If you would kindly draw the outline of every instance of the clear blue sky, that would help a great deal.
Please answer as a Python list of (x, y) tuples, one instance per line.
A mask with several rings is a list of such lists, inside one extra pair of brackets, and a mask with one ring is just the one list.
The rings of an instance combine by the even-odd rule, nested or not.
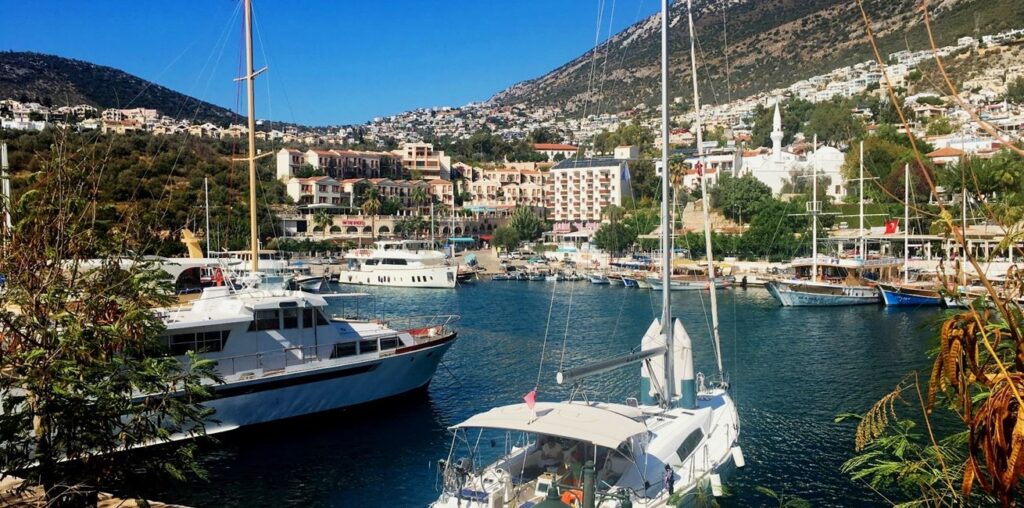
[[(258, 80), (257, 113), (258, 117), (316, 125), (355, 123), (424, 106), (456, 106), (487, 98), (515, 82), (539, 76), (592, 48), (600, 0), (255, 0), (257, 66), (269, 65), (268, 77)], [(231, 82), (243, 59), (240, 0), (90, 0), (0, 0), (0, 49), (49, 53), (115, 67), (165, 86), (232, 109), (243, 102), (244, 92)], [(606, 0), (600, 38), (605, 39), (610, 20), (614, 33), (658, 10), (659, 0)]]

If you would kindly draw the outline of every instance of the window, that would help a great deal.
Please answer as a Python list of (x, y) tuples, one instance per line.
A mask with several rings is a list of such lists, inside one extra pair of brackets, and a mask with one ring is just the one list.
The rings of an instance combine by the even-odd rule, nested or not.
[(302, 309), (303, 328), (310, 328), (314, 326), (314, 321), (313, 314), (314, 310), (311, 308)]
[(320, 326), (327, 325), (328, 323), (326, 319), (323, 315), (321, 311), (317, 310), (315, 310), (317, 325)]
[(398, 347), (398, 337), (390, 337), (388, 338), (384, 338), (380, 339), (380, 350), (394, 349)]
[(338, 358), (357, 355), (357, 351), (356, 342), (347, 342), (345, 343), (336, 343), (333, 348), (330, 358)]
[(360, 354), (363, 354), (377, 351), (378, 347), (377, 340), (373, 339), (359, 341), (359, 348)]
[(299, 327), (299, 309), (291, 308), (289, 309), (282, 309), (282, 324), (284, 329), (291, 329)]
[(703, 438), (703, 433), (701, 429), (696, 429), (684, 440), (677, 450), (677, 454), (680, 460), (685, 460), (696, 450)]
[(215, 352), (222, 351), (230, 332), (229, 330), (212, 331), (177, 334), (171, 336), (166, 339), (170, 350), (173, 355), (184, 355), (187, 351), (202, 352)]
[(271, 310), (257, 310), (254, 316), (254, 320), (250, 326), (249, 330), (275, 330), (279, 328), (278, 313), (277, 309)]

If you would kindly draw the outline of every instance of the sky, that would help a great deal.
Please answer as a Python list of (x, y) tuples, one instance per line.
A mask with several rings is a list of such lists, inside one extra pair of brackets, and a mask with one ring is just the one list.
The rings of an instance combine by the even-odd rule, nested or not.
[[(593, 48), (599, 9), (601, 13), (600, 40), (615, 33), (659, 10), (659, 0), (254, 0), (256, 67), (270, 67), (257, 81), (257, 117), (313, 125), (353, 124), (421, 107), (456, 106), (483, 100), (517, 82), (540, 76)], [(0, 0), (0, 50), (31, 51), (52, 54), (114, 67), (175, 90), (240, 112), (245, 90), (233, 81), (244, 65), (241, 0), (89, 0)]]

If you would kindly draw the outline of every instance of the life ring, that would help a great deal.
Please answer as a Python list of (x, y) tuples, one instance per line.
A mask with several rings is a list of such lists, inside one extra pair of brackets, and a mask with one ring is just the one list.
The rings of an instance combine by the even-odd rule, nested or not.
[(571, 489), (563, 492), (560, 498), (561, 502), (574, 508), (579, 508), (583, 506), (584, 494), (582, 490), (576, 489)]

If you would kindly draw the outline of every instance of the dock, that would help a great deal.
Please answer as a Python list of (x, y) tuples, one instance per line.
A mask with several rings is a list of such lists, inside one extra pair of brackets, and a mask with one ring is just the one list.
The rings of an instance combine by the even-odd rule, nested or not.
[[(17, 492), (25, 480), (12, 476), (4, 476), (0, 481), (0, 507), (46, 506), (45, 496), (42, 487), (31, 487), (21, 492)], [(97, 508), (136, 508), (146, 506), (133, 500), (126, 500), (101, 492), (98, 496)], [(156, 508), (189, 508), (182, 505), (167, 504), (153, 501), (146, 501), (146, 505)]]

